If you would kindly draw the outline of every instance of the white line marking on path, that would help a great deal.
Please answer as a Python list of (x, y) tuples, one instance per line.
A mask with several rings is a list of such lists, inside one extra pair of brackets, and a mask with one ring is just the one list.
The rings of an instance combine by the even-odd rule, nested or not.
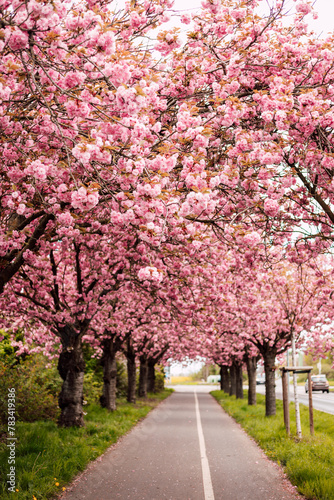
[(214, 500), (214, 495), (209, 465), (207, 457), (206, 452), (205, 442), (203, 432), (201, 421), (199, 406), (196, 392), (194, 390), (195, 401), (195, 405), (197, 424), (197, 429), (198, 433), (200, 450), (202, 471), (203, 482), (204, 492), (204, 500)]

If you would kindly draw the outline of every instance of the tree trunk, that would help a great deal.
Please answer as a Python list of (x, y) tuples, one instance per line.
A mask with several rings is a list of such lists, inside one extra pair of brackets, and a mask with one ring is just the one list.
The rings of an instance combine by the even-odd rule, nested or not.
[(257, 357), (249, 357), (247, 354), (246, 359), (246, 360), (248, 379), (248, 383), (249, 387), (248, 392), (248, 405), (256, 405), (257, 400), (256, 397), (256, 375), (257, 361)]
[(151, 358), (149, 358), (148, 362), (148, 366), (147, 385), (147, 391), (150, 392), (155, 392), (155, 376), (156, 378), (155, 371), (155, 360)]
[(265, 383), (266, 403), (266, 416), (276, 415), (276, 405), (275, 382), (275, 368), (276, 348), (272, 348), (268, 347), (262, 354), (263, 355), (265, 372), (266, 379)]
[(103, 355), (101, 361), (103, 368), (103, 389), (102, 394), (100, 398), (100, 402), (101, 406), (111, 411), (116, 411), (116, 400), (117, 378), (116, 350), (112, 339), (106, 339), (103, 344)]
[(148, 377), (148, 361), (146, 357), (147, 356), (141, 356), (140, 359), (140, 368), (139, 379), (138, 396), (141, 397), (147, 397)]
[(59, 397), (59, 406), (61, 410), (61, 414), (58, 423), (61, 427), (80, 427), (84, 426), (83, 411), (83, 385), (85, 365), (82, 350), (81, 337), (71, 332), (69, 327), (61, 328), (62, 340), (62, 351), (59, 357), (58, 364), (58, 370), (63, 382), (62, 388)]
[(136, 401), (136, 359), (135, 354), (133, 348), (129, 345), (126, 353), (127, 361), (128, 386), (127, 401), (131, 403), (135, 403)]
[(224, 376), (223, 365), (221, 365), (223, 364), (219, 365), (220, 369), (220, 390), (223, 391), (224, 381)]
[(243, 378), (242, 373), (243, 375), (242, 368), (242, 362), (237, 362), (235, 363), (236, 377), (236, 397), (239, 399), (243, 399), (244, 396), (243, 391)]
[(235, 365), (233, 362), (232, 365), (230, 367), (230, 382), (229, 395), (232, 396), (232, 395), (236, 395), (236, 372)]
[(221, 391), (222, 389), (225, 393), (229, 394), (230, 390), (230, 377), (229, 373), (228, 366), (224, 365), (220, 365), (220, 371), (221, 379), (220, 383)]

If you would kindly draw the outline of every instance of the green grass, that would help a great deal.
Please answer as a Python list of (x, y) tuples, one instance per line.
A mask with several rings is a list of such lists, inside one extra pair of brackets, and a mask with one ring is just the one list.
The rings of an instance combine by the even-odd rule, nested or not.
[(137, 404), (132, 405), (120, 400), (117, 411), (110, 413), (97, 405), (87, 406), (85, 420), (86, 426), (82, 428), (60, 428), (52, 421), (40, 421), (32, 423), (17, 423), (16, 430), (17, 441), (16, 450), (16, 488), (19, 492), (13, 493), (7, 491), (6, 476), (9, 472), (8, 457), (8, 449), (4, 440), (0, 444), (0, 476), (2, 480), (0, 486), (0, 500), (14, 499), (21, 500), (40, 500), (47, 499), (62, 491), (78, 472), (83, 471), (89, 462), (95, 459), (127, 432), (153, 408), (173, 391), (167, 389), (159, 394), (151, 395), (145, 400), (138, 400)]
[(310, 435), (309, 426), (308, 407), (300, 405), (303, 438), (299, 442), (296, 437), (294, 407), (292, 402), (290, 406), (290, 415), (291, 435), (290, 439), (286, 434), (283, 417), (283, 410), (282, 401), (277, 400), (277, 416), (265, 417), (265, 399), (263, 395), (257, 394), (257, 406), (247, 406), (247, 391), (245, 391), (245, 400), (240, 400), (229, 396), (221, 391), (213, 391), (212, 394), (226, 411), (234, 418), (259, 445), (270, 458), (282, 465), (290, 480), (307, 499), (328, 500), (334, 500), (334, 416), (314, 409), (314, 422), (315, 432), (314, 437)]

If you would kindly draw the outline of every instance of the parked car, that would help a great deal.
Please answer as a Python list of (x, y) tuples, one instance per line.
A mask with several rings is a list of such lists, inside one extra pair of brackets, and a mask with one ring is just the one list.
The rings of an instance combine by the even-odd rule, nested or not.
[[(311, 378), (311, 383), (312, 391), (320, 391), (329, 393), (329, 383), (326, 377), (326, 375), (322, 374), (320, 375), (312, 375)], [(308, 380), (307, 378), (305, 385), (305, 392), (308, 393)]]
[(256, 380), (256, 385), (258, 385), (265, 384), (266, 378), (264, 372), (263, 374), (257, 375)]

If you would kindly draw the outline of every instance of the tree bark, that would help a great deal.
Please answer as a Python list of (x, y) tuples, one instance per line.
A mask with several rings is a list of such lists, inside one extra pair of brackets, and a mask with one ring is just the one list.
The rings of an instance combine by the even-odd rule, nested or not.
[(246, 359), (246, 360), (248, 379), (248, 383), (249, 387), (248, 392), (248, 405), (256, 405), (257, 401), (256, 396), (256, 375), (257, 361), (257, 357), (249, 357), (247, 354)]
[(100, 398), (100, 402), (101, 406), (111, 411), (116, 411), (116, 400), (117, 378), (117, 374), (116, 351), (113, 340), (109, 338), (103, 342), (103, 355), (101, 361), (103, 368), (103, 389), (102, 394)]
[(275, 382), (275, 360), (277, 351), (276, 347), (268, 347), (262, 354), (264, 361), (265, 374), (266, 378), (265, 384), (266, 402), (266, 416), (276, 415), (276, 405)]
[(155, 392), (155, 376), (156, 378), (155, 371), (155, 360), (151, 358), (149, 358), (148, 361), (148, 366), (147, 385), (147, 391), (150, 392)]
[(127, 362), (128, 385), (127, 401), (131, 403), (136, 403), (136, 358), (134, 350), (128, 342), (128, 347), (126, 352)]
[(230, 390), (230, 378), (228, 366), (223, 364), (221, 365), (220, 366), (220, 371), (221, 379), (220, 383), (221, 391), (222, 389), (225, 393), (229, 394)]
[(223, 380), (224, 376), (223, 369), (223, 365), (219, 365), (220, 369), (220, 390), (223, 391)]
[(148, 361), (146, 357), (147, 356), (141, 356), (140, 359), (140, 368), (139, 377), (138, 396), (141, 397), (147, 397), (148, 377)]
[(242, 399), (244, 398), (243, 389), (242, 362), (237, 361), (236, 363), (235, 361), (236, 381), (236, 396), (238, 399)]
[(236, 395), (236, 372), (235, 365), (233, 362), (232, 365), (230, 367), (230, 381), (229, 394), (230, 396), (235, 395)]
[(67, 327), (62, 328), (62, 351), (59, 357), (58, 364), (59, 373), (64, 382), (59, 396), (59, 406), (61, 410), (61, 414), (58, 423), (61, 427), (80, 427), (84, 426), (83, 411), (83, 385), (85, 365), (82, 351), (81, 336), (76, 335)]

